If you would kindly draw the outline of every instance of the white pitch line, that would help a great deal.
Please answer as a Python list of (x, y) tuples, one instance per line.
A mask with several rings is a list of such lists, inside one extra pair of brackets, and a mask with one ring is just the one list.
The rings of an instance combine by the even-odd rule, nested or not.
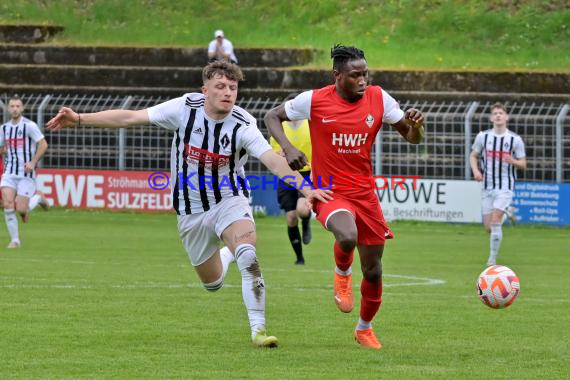
[(50, 284), (46, 285), (22, 284), (0, 284), (0, 288), (15, 289), (93, 289), (94, 287), (89, 285), (67, 284)]
[[(105, 288), (128, 289), (172, 289), (195, 288), (202, 288), (204, 285), (197, 283), (160, 283), (152, 282), (128, 284), (102, 285), (96, 285), (66, 283), (62, 281), (61, 283), (47, 284), (4, 284), (0, 283), (0, 288), (17, 289), (86, 289)], [(384, 284), (384, 287), (428, 286), (441, 285), (447, 283), (444, 280), (403, 275), (390, 275), (388, 274), (383, 277), (400, 278), (414, 280), (413, 282), (406, 282), (390, 284)], [(331, 290), (333, 285), (311, 286), (305, 287), (282, 285), (268, 285), (267, 289), (280, 290), (313, 291), (314, 290)], [(234, 288), (241, 288), (241, 285), (227, 284), (223, 287)], [(4, 277), (8, 279), (14, 280), (14, 278)], [(321, 271), (329, 273), (331, 271)]]
[(19, 261), (38, 262), (63, 263), (81, 264), (88, 265), (94, 265), (98, 263), (91, 261), (68, 260), (54, 259), (40, 259), (26, 258), (16, 257), (12, 258), (4, 257), (0, 257), (0, 260), (7, 261), (16, 261), (21, 262)]
[[(415, 282), (392, 284), (384, 284), (384, 287), (405, 286), (417, 286), (442, 285), (446, 283), (445, 280), (429, 278), (425, 277), (420, 277), (408, 275), (384, 274), (383, 275), (384, 278), (394, 278), (407, 279), (417, 281)], [(302, 269), (294, 272), (321, 273), (333, 274), (333, 270), (306, 269)], [(293, 270), (289, 269), (275, 268), (263, 268), (262, 271), (265, 272), (292, 272)]]

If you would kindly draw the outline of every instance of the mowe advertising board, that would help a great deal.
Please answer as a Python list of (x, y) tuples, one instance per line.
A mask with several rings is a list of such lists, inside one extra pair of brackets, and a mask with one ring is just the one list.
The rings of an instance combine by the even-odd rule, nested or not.
[[(465, 223), (477, 223), (482, 221), (481, 214), (481, 185), (474, 181), (411, 179), (407, 179), (403, 185), (387, 186), (381, 190), (377, 190), (384, 214), (387, 220), (414, 220)], [(378, 188), (382, 187), (383, 183), (378, 183)]]

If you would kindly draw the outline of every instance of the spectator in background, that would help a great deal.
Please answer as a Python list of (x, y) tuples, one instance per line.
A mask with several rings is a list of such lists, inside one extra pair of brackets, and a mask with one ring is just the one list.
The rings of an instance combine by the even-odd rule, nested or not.
[(208, 48), (208, 62), (212, 62), (218, 60), (224, 60), (234, 64), (238, 63), (237, 57), (235, 55), (233, 45), (229, 40), (225, 38), (223, 30), (216, 30), (214, 34), (216, 38), (210, 42)]

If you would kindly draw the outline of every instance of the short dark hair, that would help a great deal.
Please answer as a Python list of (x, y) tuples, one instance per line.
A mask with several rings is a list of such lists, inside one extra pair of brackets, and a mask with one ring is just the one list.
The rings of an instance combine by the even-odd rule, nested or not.
[(495, 102), (491, 107), (491, 112), (495, 109), (502, 109), (505, 113), (509, 113), (508, 112), (504, 104), (499, 102)]
[(242, 81), (244, 78), (243, 72), (239, 66), (228, 62), (219, 60), (211, 63), (204, 67), (202, 74), (202, 78), (204, 83), (208, 80), (212, 79), (217, 74), (225, 76), (227, 79), (235, 81)]
[(9, 101), (18, 100), (23, 103), (23, 99), (22, 101), (21, 97), (16, 94), (14, 95), (12, 95), (9, 99)]
[(346, 46), (338, 44), (331, 49), (331, 57), (333, 60), (333, 69), (340, 70), (342, 66), (351, 60), (365, 59), (364, 53), (362, 50), (352, 46)]

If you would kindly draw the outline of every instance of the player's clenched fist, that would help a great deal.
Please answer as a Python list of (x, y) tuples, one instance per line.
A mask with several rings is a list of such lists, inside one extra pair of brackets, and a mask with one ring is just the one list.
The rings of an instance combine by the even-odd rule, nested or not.
[(412, 108), (409, 108), (405, 113), (405, 119), (411, 121), (411, 125), (415, 128), (419, 128), (423, 125), (424, 119), (422, 112), (416, 109)]

